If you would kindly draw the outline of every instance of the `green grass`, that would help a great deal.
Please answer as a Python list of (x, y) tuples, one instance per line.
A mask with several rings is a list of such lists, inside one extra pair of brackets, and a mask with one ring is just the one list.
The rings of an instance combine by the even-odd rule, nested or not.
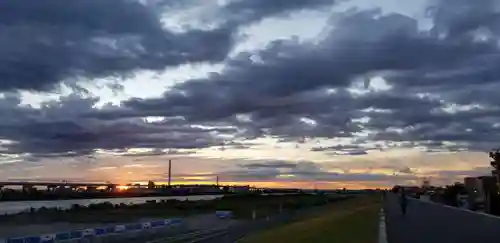
[(300, 221), (283, 226), (258, 233), (249, 237), (242, 241), (242, 243), (273, 243), (277, 242), (298, 243), (373, 243), (377, 241), (380, 204), (379, 200), (367, 199), (342, 202), (337, 205), (333, 205), (320, 214)]

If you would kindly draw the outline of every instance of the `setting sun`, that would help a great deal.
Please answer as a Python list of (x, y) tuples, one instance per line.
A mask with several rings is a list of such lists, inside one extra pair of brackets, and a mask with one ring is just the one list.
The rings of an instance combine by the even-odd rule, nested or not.
[(121, 186), (117, 186), (116, 188), (121, 191), (129, 189), (129, 186), (119, 185)]

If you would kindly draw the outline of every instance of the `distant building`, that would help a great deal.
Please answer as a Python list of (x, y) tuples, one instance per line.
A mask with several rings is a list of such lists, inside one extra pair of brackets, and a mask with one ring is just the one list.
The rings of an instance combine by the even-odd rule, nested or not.
[(498, 193), (497, 180), (495, 176), (484, 176), (480, 177), (477, 177), (481, 180), (482, 190), (483, 195), (484, 193), (485, 201), (485, 209), (487, 213), (492, 213), (498, 215), (500, 214), (498, 207)]
[(469, 204), (471, 209), (482, 209), (486, 212), (490, 213), (492, 210), (492, 206), (491, 208), (493, 198), (496, 197), (497, 188), (496, 183), (496, 178), (492, 176), (483, 176), (479, 177), (466, 177), (464, 180), (464, 185), (468, 196), (467, 201)]
[(475, 209), (480, 205), (484, 203), (484, 195), (481, 193), (482, 189), (481, 183), (479, 179), (475, 177), (468, 177), (464, 178), (464, 186), (468, 196), (467, 197), (467, 201), (470, 209)]

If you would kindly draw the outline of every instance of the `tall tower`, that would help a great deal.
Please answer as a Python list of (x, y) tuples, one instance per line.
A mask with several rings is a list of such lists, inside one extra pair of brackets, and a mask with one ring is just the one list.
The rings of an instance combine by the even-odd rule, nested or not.
[(216, 176), (216, 185), (218, 188), (219, 184), (219, 176)]
[(170, 188), (171, 184), (171, 160), (169, 160), (168, 171), (168, 185)]

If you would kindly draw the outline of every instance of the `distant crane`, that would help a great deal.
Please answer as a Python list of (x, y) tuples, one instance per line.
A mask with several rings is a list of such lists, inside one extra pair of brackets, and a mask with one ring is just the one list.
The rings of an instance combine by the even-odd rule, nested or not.
[(172, 174), (171, 165), (171, 160), (169, 160), (168, 169), (168, 187), (172, 186), (171, 185), (171, 172)]

